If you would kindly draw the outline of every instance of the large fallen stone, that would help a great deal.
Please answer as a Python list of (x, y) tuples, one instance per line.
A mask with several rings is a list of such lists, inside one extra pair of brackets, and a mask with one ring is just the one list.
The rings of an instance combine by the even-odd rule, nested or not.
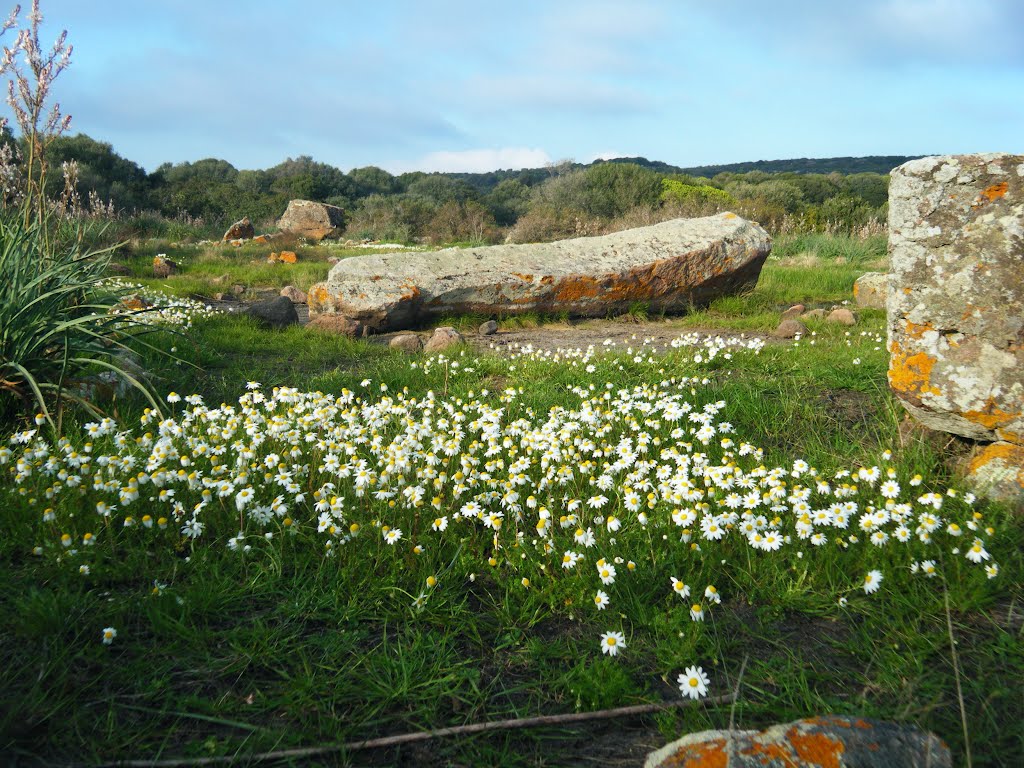
[(771, 727), (763, 731), (706, 731), (688, 735), (649, 755), (644, 768), (691, 768), (717, 766), (736, 768), (815, 768), (849, 766), (860, 768), (952, 768), (951, 750), (934, 735), (910, 726), (864, 718), (833, 716), (806, 719)]
[(291, 200), (285, 212), (278, 222), (279, 229), (284, 232), (316, 241), (339, 235), (344, 225), (344, 210), (336, 206), (307, 200)]
[[(1024, 434), (1024, 156), (985, 154), (923, 158), (900, 166), (891, 174), (889, 228), (892, 276), (887, 305), (890, 360), (888, 381), (908, 411), (927, 427), (982, 441), (1007, 443), (996, 454), (1020, 455)], [(1024, 490), (1015, 477), (994, 495), (1022, 495)]]
[(719, 296), (752, 288), (770, 249), (770, 236), (758, 225), (729, 212), (699, 219), (678, 219), (603, 236), (524, 245), (503, 245), (466, 249), (446, 249), (432, 252), (379, 254), (347, 258), (333, 266), (326, 282), (315, 285), (309, 292), (311, 314), (336, 313), (355, 318), (377, 331), (409, 328), (438, 315), (472, 313), (501, 316), (526, 312), (566, 312), (573, 316), (601, 316), (626, 312), (635, 302), (644, 302), (651, 312), (678, 312), (702, 305)]

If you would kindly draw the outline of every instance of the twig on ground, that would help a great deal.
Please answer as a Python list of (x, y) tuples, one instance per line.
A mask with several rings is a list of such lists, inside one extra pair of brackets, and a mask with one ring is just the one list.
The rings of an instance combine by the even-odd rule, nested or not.
[[(341, 752), (384, 748), (445, 737), (544, 726), (557, 726), (580, 722), (636, 716), (688, 706), (697, 703), (689, 699), (673, 702), (639, 705), (589, 712), (507, 719), (396, 735), (346, 744), (330, 744), (311, 747), (287, 749), (251, 754), (243, 754), (198, 758), (152, 759), (131, 759), (100, 764), (94, 768), (185, 768), (193, 766), (225, 765), (238, 762), (253, 763), (312, 757)], [(735, 693), (701, 700), (704, 705), (714, 705), (734, 702)]]

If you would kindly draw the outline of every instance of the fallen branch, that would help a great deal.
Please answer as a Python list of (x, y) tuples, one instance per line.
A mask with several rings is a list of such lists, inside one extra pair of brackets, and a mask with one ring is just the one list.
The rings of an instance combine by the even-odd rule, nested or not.
[[(94, 768), (189, 768), (193, 766), (223, 765), (238, 762), (253, 763), (321, 756), (334, 753), (391, 747), (445, 737), (546, 726), (557, 726), (588, 721), (629, 717), (680, 708), (699, 703), (691, 700), (682, 700), (674, 702), (638, 705), (588, 712), (509, 719), (401, 734), (345, 744), (330, 744), (311, 747), (287, 749), (245, 755), (241, 754), (223, 756), (164, 759), (131, 759), (101, 764)], [(698, 702), (707, 705), (731, 703), (735, 700), (735, 693), (707, 698)]]

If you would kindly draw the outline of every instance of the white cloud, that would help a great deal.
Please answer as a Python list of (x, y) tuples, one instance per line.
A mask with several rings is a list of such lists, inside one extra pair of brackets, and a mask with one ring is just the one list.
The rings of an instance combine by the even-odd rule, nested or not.
[(450, 172), (485, 172), (503, 169), (515, 169), (543, 167), (551, 162), (551, 158), (546, 151), (538, 148), (514, 147), (504, 147), (491, 149), (477, 149), (457, 151), (437, 151), (429, 153), (413, 164), (411, 170)]
[(609, 160), (631, 156), (619, 151), (603, 151), (591, 155), (587, 161), (592, 163), (597, 160), (607, 161)]

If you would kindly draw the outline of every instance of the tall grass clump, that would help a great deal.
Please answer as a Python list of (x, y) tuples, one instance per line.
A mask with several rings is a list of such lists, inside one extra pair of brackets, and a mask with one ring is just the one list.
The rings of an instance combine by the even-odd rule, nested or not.
[[(37, 421), (57, 426), (67, 403), (77, 403), (94, 415), (97, 411), (80, 386), (100, 374), (117, 377), (144, 392), (155, 407), (155, 398), (119, 355), (146, 325), (135, 317), (110, 313), (112, 308), (121, 302), (125, 289), (105, 282), (103, 276), (109, 264), (111, 250), (85, 247), (86, 233), (75, 190), (77, 168), (64, 165), (65, 193), (57, 202), (46, 195), (47, 147), (70, 126), (70, 117), (62, 114), (58, 103), (47, 106), (53, 82), (69, 63), (72, 49), (63, 31), (48, 52), (38, 42), (42, 17), (37, 0), (32, 5), (26, 28), (20, 29), (13, 46), (4, 46), (0, 74), (11, 73), (7, 100), (21, 132), (20, 143), (6, 143), (0, 155), (0, 177), (5, 185), (0, 212), (0, 397), (0, 423), (6, 424), (35, 408)], [(21, 6), (15, 8), (0, 29), (0, 35), (17, 26)]]

